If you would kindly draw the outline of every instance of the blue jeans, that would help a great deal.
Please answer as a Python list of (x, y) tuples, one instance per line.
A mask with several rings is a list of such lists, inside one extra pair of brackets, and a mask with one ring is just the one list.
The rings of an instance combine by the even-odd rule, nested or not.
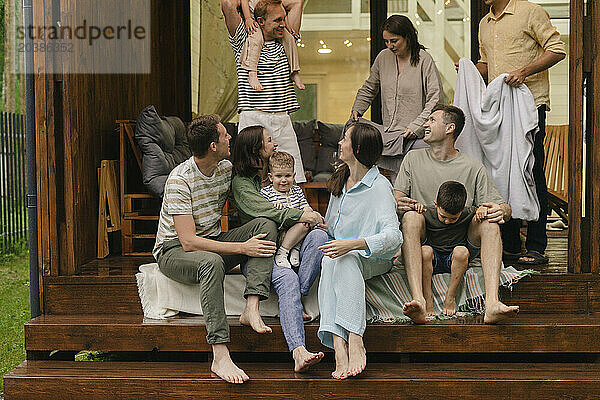
[(317, 248), (329, 240), (327, 233), (319, 229), (314, 229), (308, 233), (300, 249), (300, 265), (297, 272), (290, 268), (280, 267), (273, 263), (273, 268), (271, 281), (274, 289), (278, 296), (279, 305), (280, 323), (290, 351), (305, 344), (305, 334), (302, 313), (301, 295), (306, 295), (320, 272), (323, 253)]

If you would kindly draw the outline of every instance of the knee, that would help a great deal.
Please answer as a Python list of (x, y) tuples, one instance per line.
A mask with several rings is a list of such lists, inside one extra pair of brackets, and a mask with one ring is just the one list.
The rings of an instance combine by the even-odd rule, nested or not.
[(461, 262), (467, 262), (469, 257), (469, 250), (464, 246), (458, 246), (456, 247), (455, 247), (452, 253), (452, 258), (453, 262), (455, 260)]
[(198, 260), (198, 279), (205, 279), (209, 278), (224, 279), (225, 273), (225, 265), (223, 260), (221, 256), (217, 254), (204, 254), (202, 258)]
[(233, 10), (237, 10), (237, 9), (240, 5), (240, 0), (221, 0), (221, 7), (222, 11)]
[(423, 261), (427, 262), (431, 262), (433, 260), (434, 256), (433, 250), (431, 246), (425, 245), (421, 247)]
[(277, 224), (273, 221), (267, 218), (259, 217), (254, 220), (255, 223), (254, 234), (266, 234), (265, 240), (277, 241), (278, 229)]
[(478, 222), (478, 226), (480, 234), (483, 235), (489, 235), (500, 234), (500, 226), (499, 224), (494, 222), (489, 222), (488, 220), (485, 220)]
[(283, 3), (284, 6), (286, 10), (288, 10), (295, 7), (302, 7), (303, 1), (304, 0), (284, 0)]
[(402, 220), (402, 230), (404, 235), (416, 232), (421, 232), (425, 225), (425, 220), (423, 215), (418, 213), (415, 211), (408, 211), (403, 215)]
[(305, 239), (305, 240), (313, 245), (313, 247), (318, 247), (327, 242), (329, 238), (327, 233), (321, 229), (313, 229), (313, 230), (309, 232)]

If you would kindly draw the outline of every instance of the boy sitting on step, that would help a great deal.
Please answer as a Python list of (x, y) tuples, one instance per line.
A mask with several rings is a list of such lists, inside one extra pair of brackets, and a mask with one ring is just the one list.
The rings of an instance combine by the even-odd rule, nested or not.
[[(269, 170), (268, 177), (271, 184), (261, 189), (261, 194), (279, 209), (288, 208), (294, 208), (311, 211), (312, 210), (305, 198), (302, 189), (294, 183), (295, 174), (294, 169), (294, 159), (292, 155), (286, 152), (277, 151), (269, 158)], [(304, 223), (296, 223), (287, 230), (275, 255), (275, 264), (281, 267), (294, 268), (300, 266), (300, 245), (302, 241), (311, 229), (311, 227)]]
[(446, 181), (438, 188), (437, 201), (426, 207), (420, 203), (414, 204), (414, 210), (424, 215), (426, 228), (426, 239), (422, 246), (423, 284), (423, 292), (426, 302), (426, 316), (435, 316), (433, 303), (432, 278), (433, 274), (450, 273), (451, 277), (443, 308), (443, 314), (450, 316), (456, 314), (456, 293), (468, 266), (469, 261), (479, 255), (480, 249), (469, 243), (467, 235), (470, 223), (474, 218), (477, 222), (485, 219), (487, 212), (487, 206), (474, 207), (465, 207), (467, 196), (466, 188), (461, 183), (454, 181)]

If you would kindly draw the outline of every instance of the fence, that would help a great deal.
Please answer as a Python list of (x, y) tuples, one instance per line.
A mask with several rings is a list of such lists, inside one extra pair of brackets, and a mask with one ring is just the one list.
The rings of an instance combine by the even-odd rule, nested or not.
[(27, 240), (26, 188), (26, 179), (25, 172), (26, 168), (24, 116), (19, 114), (0, 112), (0, 253), (10, 251)]

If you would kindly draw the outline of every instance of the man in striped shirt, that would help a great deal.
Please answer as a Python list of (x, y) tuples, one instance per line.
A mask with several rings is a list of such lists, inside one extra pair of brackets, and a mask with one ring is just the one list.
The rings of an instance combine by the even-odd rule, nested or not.
[(274, 254), (276, 250), (277, 225), (267, 218), (257, 218), (238, 228), (222, 233), (220, 224), (221, 212), (230, 191), (232, 164), (226, 159), (230, 154), (229, 143), (230, 137), (217, 115), (205, 115), (193, 120), (188, 129), (188, 139), (193, 156), (172, 170), (166, 182), (155, 246), (153, 252), (162, 273), (175, 281), (186, 284), (199, 284), (201, 288), (201, 306), (205, 317), (208, 343), (212, 345), (213, 353), (212, 371), (220, 377), (230, 383), (242, 383), (250, 378), (232, 362), (226, 343), (229, 341), (229, 329), (225, 313), (223, 284), (225, 272), (239, 265), (245, 266), (246, 284), (245, 294), (246, 306), (240, 318), (240, 323), (251, 326), (257, 333), (270, 333), (271, 329), (263, 323), (259, 313), (259, 301), (268, 298)]
[[(301, 183), (306, 181), (299, 148), (289, 113), (300, 109), (290, 78), (290, 68), (284, 48), (280, 41), (284, 35), (286, 12), (280, 0), (259, 0), (254, 9), (254, 15), (262, 31), (264, 42), (258, 65), (258, 73), (263, 90), (259, 91), (252, 88), (248, 81), (248, 70), (241, 67), (240, 58), (243, 46), (248, 37), (243, 21), (239, 12), (240, 0), (222, 0), (222, 9), (236, 61), (238, 80), (238, 107), (239, 117), (238, 132), (249, 126), (259, 125), (264, 127), (279, 146), (279, 150), (288, 152), (294, 157), (295, 163), (296, 182)], [(295, 32), (299, 32), (302, 12), (302, 0), (290, 1), (290, 12), (287, 16), (290, 28)]]

